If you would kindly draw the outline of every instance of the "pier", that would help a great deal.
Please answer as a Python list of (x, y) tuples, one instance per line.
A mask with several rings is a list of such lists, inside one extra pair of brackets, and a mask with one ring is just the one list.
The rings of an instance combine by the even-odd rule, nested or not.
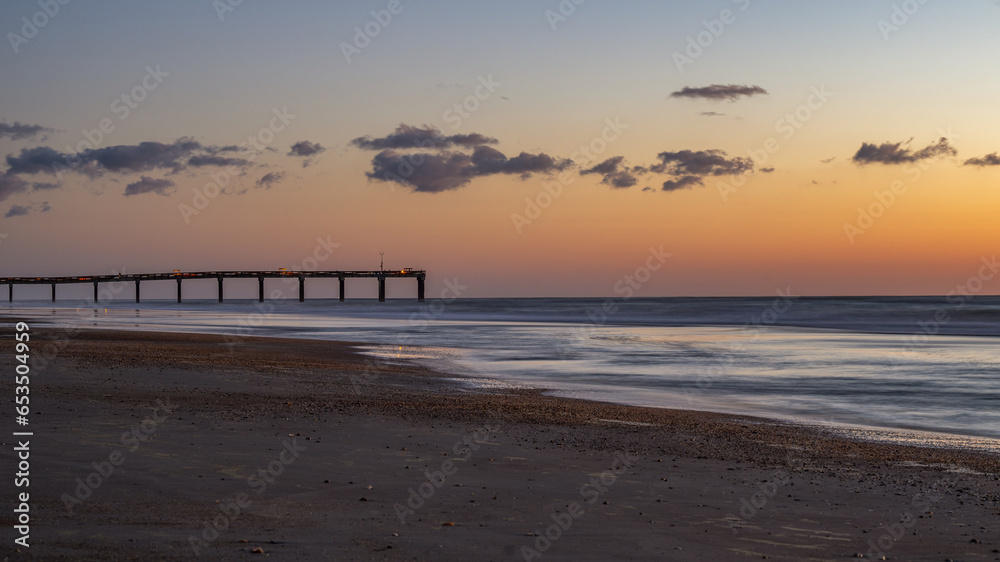
[(56, 302), (56, 287), (61, 284), (93, 283), (94, 303), (99, 302), (99, 284), (104, 283), (120, 283), (135, 282), (135, 301), (140, 303), (140, 285), (142, 281), (160, 281), (175, 280), (177, 285), (177, 302), (182, 303), (182, 282), (186, 280), (207, 279), (218, 279), (218, 302), (224, 302), (224, 279), (237, 279), (254, 278), (258, 280), (258, 297), (260, 302), (265, 301), (264, 279), (297, 279), (299, 302), (305, 301), (307, 279), (330, 279), (335, 278), (339, 280), (339, 300), (344, 302), (346, 279), (365, 278), (376, 279), (378, 283), (378, 302), (385, 302), (386, 280), (392, 278), (414, 278), (417, 282), (417, 300), (424, 303), (426, 271), (409, 268), (400, 270), (388, 271), (384, 270), (366, 271), (287, 271), (283, 269), (272, 271), (184, 272), (176, 270), (170, 273), (128, 274), (68, 277), (12, 277), (0, 278), (0, 285), (7, 284), (9, 302), (13, 302), (15, 285), (51, 285), (51, 300)]

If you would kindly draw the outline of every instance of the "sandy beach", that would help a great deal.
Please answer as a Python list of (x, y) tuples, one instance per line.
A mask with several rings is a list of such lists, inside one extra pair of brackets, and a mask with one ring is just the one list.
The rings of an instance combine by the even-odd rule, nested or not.
[[(31, 377), (30, 548), (16, 549), (5, 539), (1, 555), (14, 560), (80, 560), (245, 559), (252, 556), (280, 560), (836, 560), (859, 557), (894, 560), (1000, 560), (1000, 458), (990, 454), (847, 441), (812, 428), (755, 418), (699, 412), (631, 407), (549, 397), (535, 390), (473, 389), (458, 378), (411, 364), (376, 361), (354, 353), (351, 344), (252, 337), (230, 346), (221, 336), (82, 330)], [(15, 523), (12, 480), (5, 479), (3, 524), (9, 531)], [(38, 350), (59, 331), (34, 328)], [(7, 452), (18, 446), (8, 432), (3, 436)], [(13, 384), (5, 382), (6, 396), (13, 396)], [(2, 337), (13, 340), (9, 323)], [(12, 367), (12, 352), (1, 361)]]

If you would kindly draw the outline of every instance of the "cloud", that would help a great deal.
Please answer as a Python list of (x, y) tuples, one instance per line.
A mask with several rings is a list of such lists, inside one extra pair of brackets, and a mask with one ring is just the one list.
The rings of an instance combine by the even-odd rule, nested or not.
[(175, 189), (175, 183), (169, 179), (158, 179), (145, 176), (141, 176), (138, 181), (128, 184), (124, 193), (125, 196), (129, 196), (147, 193), (155, 193), (162, 196), (169, 196)]
[(385, 150), (375, 155), (372, 161), (372, 170), (365, 175), (371, 179), (397, 183), (411, 187), (414, 191), (434, 193), (457, 189), (469, 183), (474, 176), (471, 157), (463, 153), (446, 152), (435, 154), (425, 154), (405, 155), (393, 150)]
[(16, 193), (28, 191), (29, 187), (28, 183), (19, 177), (8, 173), (9, 174), (0, 175), (0, 201), (6, 200), (10, 196)]
[(19, 140), (41, 136), (41, 140), (46, 139), (46, 133), (58, 132), (56, 130), (39, 125), (34, 125), (24, 124), (17, 121), (11, 124), (4, 122), (0, 122), (0, 138), (8, 138), (12, 140)]
[(685, 87), (678, 91), (671, 93), (670, 97), (684, 98), (705, 99), (713, 101), (735, 101), (741, 97), (751, 97), (755, 95), (766, 95), (769, 93), (760, 86), (740, 85), (731, 84), (727, 85), (716, 84), (705, 87)]
[(833, 162), (836, 158), (837, 157), (829, 157), (831, 158), (821, 159), (820, 161), (821, 163), (828, 164)]
[(912, 139), (898, 143), (892, 143), (886, 142), (879, 145), (865, 142), (852, 158), (855, 163), (861, 165), (876, 163), (887, 165), (909, 163), (946, 155), (957, 155), (957, 151), (950, 145), (947, 138), (942, 137), (936, 142), (922, 149), (915, 151), (905, 147)]
[(637, 175), (646, 171), (644, 168), (638, 167), (629, 168), (624, 165), (624, 156), (616, 156), (608, 159), (590, 168), (581, 170), (579, 175), (600, 174), (603, 176), (601, 182), (616, 189), (623, 189), (631, 187), (638, 183)]
[(981, 157), (967, 159), (964, 163), (965, 166), (977, 166), (981, 167), (990, 166), (1000, 166), (1000, 157), (997, 152), (992, 153)]
[(691, 188), (697, 185), (703, 185), (703, 181), (702, 177), (690, 175), (682, 176), (674, 180), (668, 180), (663, 183), (662, 188), (663, 191), (674, 191), (682, 189)]
[(297, 156), (306, 157), (316, 155), (326, 150), (319, 143), (313, 143), (309, 141), (301, 141), (292, 145), (288, 156)]
[(563, 170), (572, 164), (570, 160), (557, 159), (545, 153), (533, 154), (522, 152), (516, 156), (509, 158), (496, 149), (486, 146), (477, 146), (472, 155), (472, 162), (477, 176), (483, 176), (497, 174), (518, 174), (525, 178), (534, 173), (549, 173)]
[(31, 184), (32, 190), (51, 190), (60, 188), (61, 184), (57, 183), (41, 182), (35, 182)]
[(248, 165), (250, 162), (244, 159), (223, 157), (212, 155), (197, 155), (189, 158), (187, 162), (189, 166), (199, 167), (206, 166), (233, 166), (240, 167)]
[(5, 218), (9, 218), (21, 216), (25, 216), (34, 212), (44, 213), (50, 211), (51, 207), (47, 201), (40, 204), (36, 203), (29, 205), (13, 205), (4, 216)]
[(727, 116), (725, 115), (727, 114), (718, 112), (710, 111), (704, 111), (699, 113), (700, 116), (713, 117), (720, 117)]
[(7, 155), (8, 174), (57, 173), (70, 170), (94, 175), (102, 172), (123, 173), (132, 173), (163, 169), (176, 173), (189, 167), (214, 166), (243, 166), (250, 164), (248, 160), (215, 156), (219, 152), (234, 152), (238, 147), (221, 147), (204, 146), (191, 138), (181, 138), (169, 144), (149, 141), (133, 145), (120, 145), (82, 151), (76, 154), (66, 154), (44, 146), (21, 149), (19, 156)]
[(774, 167), (764, 167), (766, 168), (761, 168), (759, 171), (763, 173), (772, 173), (776, 170), (775, 169)]
[(52, 172), (54, 167), (71, 167), (67, 156), (49, 147), (21, 148), (19, 156), (7, 155), (6, 160), (8, 167), (7, 174), (35, 174), (41, 172)]
[(499, 140), (476, 133), (445, 136), (439, 129), (429, 126), (417, 127), (404, 124), (400, 124), (393, 133), (383, 137), (376, 137), (366, 136), (353, 139), (350, 143), (359, 148), (367, 150), (388, 150), (445, 148), (460, 147), (470, 148), (481, 145), (490, 145), (497, 144)]
[(709, 176), (736, 175), (754, 170), (753, 162), (749, 158), (735, 157), (729, 159), (724, 151), (718, 150), (697, 151), (683, 150), (676, 152), (662, 152), (658, 154), (659, 163), (650, 167), (651, 171), (658, 173), (665, 173), (676, 176)]
[[(524, 179), (534, 174), (547, 174), (564, 170), (574, 164), (571, 160), (557, 158), (544, 153), (532, 154), (525, 151), (511, 158), (489, 145), (499, 143), (496, 139), (476, 133), (446, 136), (439, 130), (429, 126), (417, 127), (400, 124), (393, 133), (384, 137), (358, 137), (350, 142), (354, 147), (381, 151), (372, 158), (372, 169), (365, 174), (370, 180), (397, 183), (419, 192), (435, 193), (457, 189), (466, 185), (475, 178), (500, 174), (517, 175)], [(424, 148), (429, 150), (416, 153), (406, 153), (401, 151), (415, 148)], [(460, 149), (471, 149), (471, 154)]]
[(256, 183), (256, 187), (262, 187), (266, 189), (270, 189), (274, 185), (283, 181), (286, 173), (278, 171), (280, 172), (270, 172), (261, 177)]
[(312, 157), (325, 151), (326, 149), (319, 144), (308, 141), (301, 141), (292, 145), (288, 155), (305, 158), (305, 160), (301, 163), (303, 168), (307, 167), (312, 164)]
[(434, 193), (457, 189), (467, 184), (474, 178), (499, 174), (518, 174), (523, 179), (535, 173), (550, 173), (563, 170), (571, 165), (572, 161), (556, 159), (544, 153), (536, 154), (522, 153), (509, 159), (499, 151), (490, 147), (478, 146), (471, 156), (465, 153), (446, 151), (434, 153), (404, 154), (394, 150), (383, 150), (372, 159), (372, 171), (365, 173), (369, 179), (398, 183), (410, 187), (415, 191)]
[(5, 218), (10, 218), (20, 216), (24, 216), (28, 215), (31, 211), (31, 207), (18, 205), (13, 205), (5, 215)]

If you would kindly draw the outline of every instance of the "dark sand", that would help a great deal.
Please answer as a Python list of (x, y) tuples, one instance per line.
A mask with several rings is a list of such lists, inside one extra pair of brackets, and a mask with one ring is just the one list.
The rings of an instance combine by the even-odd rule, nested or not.
[[(838, 560), (856, 557), (896, 560), (1000, 560), (1000, 458), (990, 455), (850, 442), (808, 428), (747, 417), (631, 407), (553, 398), (531, 391), (470, 392), (452, 379), (420, 367), (374, 362), (354, 354), (348, 344), (254, 338), (230, 350), (219, 336), (97, 331), (80, 331), (31, 381), (31, 548), (14, 551), (12, 460), (5, 461), (2, 555), (12, 559), (119, 560), (187, 559), (196, 556), (189, 537), (215, 540), (197, 543), (201, 559), (434, 560), (546, 560)], [(7, 373), (13, 371), (13, 336), (8, 322), (0, 362)], [(10, 406), (4, 416), (4, 459), (13, 459)], [(34, 350), (63, 332), (35, 326)], [(94, 463), (106, 470), (109, 457), (120, 462), (109, 476), (98, 476)], [(4, 375), (4, 400), (13, 401), (12, 377)], [(77, 495), (88, 497), (68, 510), (64, 495)], [(152, 409), (158, 400), (173, 408), (163, 417)], [(205, 531), (213, 518), (222, 531)]]

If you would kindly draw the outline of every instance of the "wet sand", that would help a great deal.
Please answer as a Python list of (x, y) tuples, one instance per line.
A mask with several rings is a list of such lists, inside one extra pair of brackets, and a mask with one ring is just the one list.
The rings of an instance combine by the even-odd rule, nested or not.
[[(549, 397), (535, 390), (476, 390), (421, 366), (372, 360), (356, 354), (348, 344), (250, 337), (231, 347), (220, 336), (83, 330), (31, 377), (31, 548), (14, 549), (13, 480), (5, 476), (3, 526), (7, 530), (0, 555), (11, 559), (122, 560), (202, 559), (437, 560), (837, 560), (857, 557), (896, 560), (1000, 560), (1000, 457), (990, 454), (855, 442), (816, 429), (750, 417), (622, 406)], [(34, 326), (34, 350), (62, 332)], [(14, 366), (12, 343), (0, 358), (8, 373)], [(2, 437), (8, 460), (15, 445), (8, 430)], [(13, 398), (11, 377), (4, 377), (5, 401)], [(2, 331), (4, 341), (13, 341), (9, 322)]]

